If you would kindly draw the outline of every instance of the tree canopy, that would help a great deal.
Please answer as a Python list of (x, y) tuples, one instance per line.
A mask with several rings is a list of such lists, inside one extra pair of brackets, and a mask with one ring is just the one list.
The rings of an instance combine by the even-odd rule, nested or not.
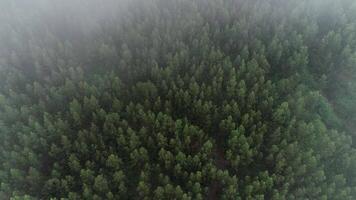
[(0, 0), (0, 199), (26, 200), (39, 199), (99, 200), (104, 199), (221, 199), (252, 200), (256, 199), (291, 200), (295, 199), (346, 200), (356, 199), (356, 79), (356, 2), (352, 0), (314, 0), (306, 1), (284, 0), (108, 0), (16, 1)]

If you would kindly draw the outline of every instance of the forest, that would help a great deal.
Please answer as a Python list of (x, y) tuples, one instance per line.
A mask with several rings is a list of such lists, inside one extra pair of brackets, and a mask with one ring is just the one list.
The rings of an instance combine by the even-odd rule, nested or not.
[(265, 200), (356, 200), (356, 0), (85, 0), (0, 0), (0, 200), (132, 200)]

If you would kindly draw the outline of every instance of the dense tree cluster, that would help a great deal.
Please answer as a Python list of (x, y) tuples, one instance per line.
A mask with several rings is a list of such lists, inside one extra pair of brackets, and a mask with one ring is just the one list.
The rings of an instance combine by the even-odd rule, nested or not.
[(356, 2), (352, 0), (315, 0), (307, 1), (285, 0), (168, 0), (100, 1), (96, 0), (54, 1), (15, 1), (5, 0), (0, 3), (0, 199), (179, 199), (275, 199), (320, 199), (351, 200), (356, 198), (356, 148), (352, 141), (356, 139)]

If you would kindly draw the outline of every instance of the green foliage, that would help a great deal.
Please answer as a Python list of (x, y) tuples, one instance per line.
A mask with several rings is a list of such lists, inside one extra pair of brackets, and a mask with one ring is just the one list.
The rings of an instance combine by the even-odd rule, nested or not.
[(91, 0), (85, 1), (36, 1), (22, 2), (5, 0), (0, 3), (0, 199), (192, 199), (356, 199), (356, 150), (353, 142), (356, 138), (356, 3), (351, 0), (278, 1), (274, 0), (200, 0), (104, 1)]

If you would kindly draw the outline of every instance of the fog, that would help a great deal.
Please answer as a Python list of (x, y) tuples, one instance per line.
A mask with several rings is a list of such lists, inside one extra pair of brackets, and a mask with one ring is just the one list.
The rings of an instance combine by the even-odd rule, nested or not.
[(125, 0), (0, 0), (0, 200), (65, 199), (260, 199), (356, 199), (356, 0)]

